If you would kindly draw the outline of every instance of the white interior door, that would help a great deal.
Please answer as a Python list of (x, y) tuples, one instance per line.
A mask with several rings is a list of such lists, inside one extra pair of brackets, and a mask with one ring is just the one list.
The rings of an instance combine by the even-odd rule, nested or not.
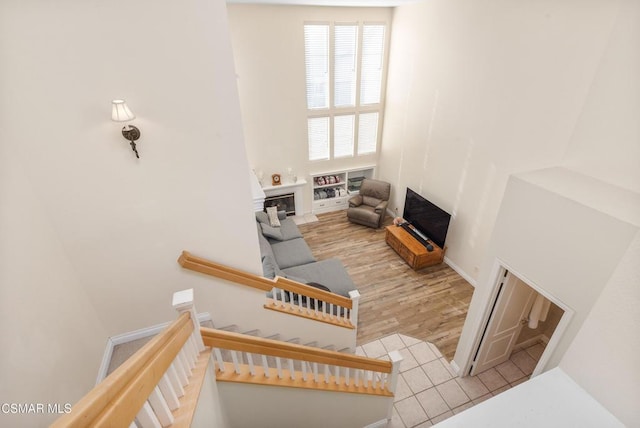
[(501, 278), (502, 279), (495, 303), (482, 339), (477, 351), (471, 371), (471, 376), (504, 362), (509, 358), (518, 336), (527, 317), (537, 293), (533, 289), (513, 275), (507, 272), (506, 276)]

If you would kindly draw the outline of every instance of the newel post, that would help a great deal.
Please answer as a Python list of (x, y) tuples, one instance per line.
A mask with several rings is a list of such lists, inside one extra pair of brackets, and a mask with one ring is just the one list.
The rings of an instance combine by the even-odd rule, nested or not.
[(180, 291), (174, 293), (172, 305), (179, 313), (190, 312), (190, 316), (194, 326), (194, 331), (192, 335), (195, 340), (198, 352), (202, 352), (205, 347), (200, 332), (200, 328), (194, 304), (194, 289), (188, 289)]
[[(391, 392), (395, 394), (397, 387), (398, 379), (400, 371), (400, 366), (403, 359), (402, 355), (396, 349), (388, 354), (390, 360), (392, 364), (392, 369), (389, 380), (387, 385), (387, 389)], [(393, 400), (391, 400), (388, 407), (387, 417), (388, 421), (392, 419), (393, 405)]]
[(351, 298), (352, 302), (352, 308), (350, 311), (350, 320), (353, 326), (357, 328), (358, 318), (358, 314), (360, 294), (357, 290), (351, 290), (353, 291), (349, 291), (349, 297)]

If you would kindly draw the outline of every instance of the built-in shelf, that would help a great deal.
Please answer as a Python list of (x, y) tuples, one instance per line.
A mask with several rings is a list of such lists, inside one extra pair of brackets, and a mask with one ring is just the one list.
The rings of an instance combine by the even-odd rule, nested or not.
[(355, 194), (357, 194), (362, 179), (367, 178), (373, 178), (375, 171), (375, 165), (349, 169), (328, 171), (316, 173), (310, 175), (312, 184), (312, 213), (316, 214), (346, 209), (348, 206), (348, 199)]

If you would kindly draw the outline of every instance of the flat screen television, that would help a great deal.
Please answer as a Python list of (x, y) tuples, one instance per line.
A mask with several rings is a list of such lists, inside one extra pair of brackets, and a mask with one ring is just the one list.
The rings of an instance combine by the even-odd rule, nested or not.
[(445, 242), (451, 215), (446, 212), (423, 197), (411, 189), (407, 187), (403, 216), (404, 219), (425, 235), (432, 241), (441, 248), (444, 248)]

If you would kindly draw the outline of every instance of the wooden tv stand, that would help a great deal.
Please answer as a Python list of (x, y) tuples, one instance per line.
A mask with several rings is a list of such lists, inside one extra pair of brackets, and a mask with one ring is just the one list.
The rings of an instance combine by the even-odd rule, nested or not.
[(415, 270), (421, 269), (425, 267), (442, 263), (446, 249), (443, 250), (430, 240), (429, 242), (433, 247), (433, 251), (429, 252), (424, 245), (402, 227), (393, 225), (394, 226), (387, 226), (385, 239), (387, 244), (395, 250), (406, 262), (409, 266)]

